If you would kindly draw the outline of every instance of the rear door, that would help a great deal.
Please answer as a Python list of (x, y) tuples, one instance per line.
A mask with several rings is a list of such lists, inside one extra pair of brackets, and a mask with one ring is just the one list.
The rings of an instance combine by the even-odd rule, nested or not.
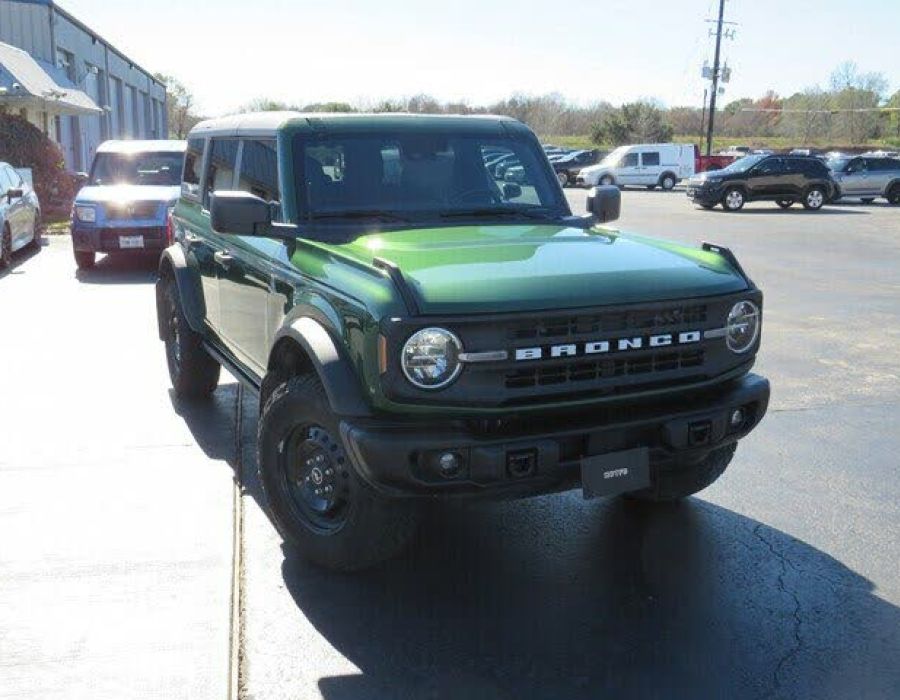
[(650, 185), (656, 185), (663, 170), (662, 165), (661, 152), (658, 150), (651, 151), (645, 151), (641, 152), (641, 159), (639, 179), (637, 184)]
[[(270, 304), (270, 300), (275, 298), (275, 261), (286, 257), (285, 243), (279, 240), (255, 237), (226, 235), (228, 261), (218, 267), (223, 332), (230, 348), (240, 360), (261, 376), (265, 374), (269, 349), (274, 336), (278, 303)], [(249, 138), (241, 139), (235, 189), (251, 193), (271, 203), (274, 221), (281, 220), (276, 138)], [(282, 314), (286, 300), (282, 299), (280, 305)]]
[(884, 193), (886, 188), (892, 179), (896, 178), (900, 169), (900, 162), (887, 158), (873, 158), (867, 159), (867, 168), (869, 176), (869, 191), (866, 193), (875, 196), (880, 195)]
[(188, 264), (200, 284), (204, 303), (206, 324), (215, 335), (220, 334), (220, 321), (218, 283), (214, 255), (218, 248), (216, 237), (211, 229), (206, 194), (206, 181), (207, 138), (193, 138), (188, 141), (183, 171), (181, 197), (174, 216), (175, 234), (184, 247)]

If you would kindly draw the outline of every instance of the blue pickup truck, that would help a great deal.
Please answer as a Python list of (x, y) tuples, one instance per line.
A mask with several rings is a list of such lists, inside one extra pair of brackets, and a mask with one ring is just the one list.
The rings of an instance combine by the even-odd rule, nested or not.
[(170, 140), (136, 141), (108, 141), (100, 145), (94, 159), (87, 184), (76, 196), (72, 214), (72, 238), (75, 261), (79, 270), (94, 266), (97, 253), (137, 253), (164, 250), (171, 242), (169, 215), (180, 193), (181, 176), (186, 142)]

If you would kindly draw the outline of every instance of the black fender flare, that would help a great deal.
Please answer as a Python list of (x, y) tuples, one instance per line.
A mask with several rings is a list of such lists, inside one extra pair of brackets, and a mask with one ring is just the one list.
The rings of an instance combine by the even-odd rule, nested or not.
[(158, 316), (159, 334), (161, 340), (165, 340), (166, 324), (163, 303), (163, 293), (167, 278), (170, 274), (174, 278), (178, 288), (179, 296), (183, 311), (191, 329), (200, 334), (204, 334), (204, 320), (206, 316), (205, 303), (200, 282), (190, 268), (181, 245), (176, 244), (167, 248), (162, 254), (159, 266), (159, 276), (156, 286), (156, 296)]
[(321, 381), (332, 409), (340, 417), (369, 416), (372, 412), (363, 396), (359, 379), (352, 364), (346, 357), (333, 337), (320, 322), (306, 315), (294, 320), (277, 331), (273, 343), (273, 348), (277, 348), (281, 341), (288, 339), (298, 344), (309, 358), (313, 367)]

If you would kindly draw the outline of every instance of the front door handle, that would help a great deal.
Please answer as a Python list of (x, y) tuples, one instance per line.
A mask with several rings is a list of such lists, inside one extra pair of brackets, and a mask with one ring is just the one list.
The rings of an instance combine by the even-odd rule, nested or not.
[(214, 253), (214, 259), (217, 264), (227, 267), (231, 265), (234, 260), (233, 256), (228, 253), (224, 251), (218, 251)]

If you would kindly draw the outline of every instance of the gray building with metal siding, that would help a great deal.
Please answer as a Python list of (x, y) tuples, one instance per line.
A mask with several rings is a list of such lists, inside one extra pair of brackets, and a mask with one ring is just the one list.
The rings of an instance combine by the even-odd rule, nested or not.
[[(88, 169), (98, 144), (109, 139), (165, 139), (168, 135), (165, 87), (155, 80), (150, 73), (139, 66), (77, 19), (50, 0), (0, 0), (0, 109), (21, 114), (61, 145), (69, 168), (76, 171)], [(27, 61), (16, 49), (26, 52), (33, 61)]]

